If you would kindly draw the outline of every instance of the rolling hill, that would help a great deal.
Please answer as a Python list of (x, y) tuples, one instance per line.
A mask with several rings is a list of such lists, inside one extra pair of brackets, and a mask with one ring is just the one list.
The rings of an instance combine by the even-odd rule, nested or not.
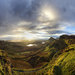
[[(42, 45), (40, 45), (42, 46), (38, 48), (35, 52), (33, 50), (32, 54), (27, 55), (23, 54), (25, 55), (16, 55), (16, 56), (15, 58), (13, 54), (12, 53), (13, 57), (12, 57), (7, 54), (8, 52), (6, 53), (5, 50), (3, 50), (5, 53), (3, 53), (7, 56), (2, 57), (2, 53), (1, 53), (1, 60), (0, 62), (5, 62), (4, 58), (6, 59), (6, 63), (8, 63), (9, 59), (8, 61), (8, 57), (10, 59), (13, 66), (13, 67), (9, 67), (11, 66), (8, 67), (11, 68), (12, 71), (10, 71), (9, 72), (9, 68), (8, 70), (8, 74), (11, 75), (75, 75), (75, 35), (63, 35), (61, 36), (57, 39), (52, 38), (52, 36), (48, 41), (47, 39), (46, 44)], [(3, 66), (2, 64), (0, 68), (1, 70), (1, 74), (3, 75), (7, 75), (4, 73), (6, 73), (2, 68), (5, 64), (3, 64)], [(18, 66), (16, 67), (14, 67), (15, 64), (16, 65)], [(25, 64), (25, 67), (22, 67), (22, 65), (24, 66)], [(34, 48), (33, 46), (32, 51)], [(2, 51), (1, 49), (0, 52)], [(15, 62), (16, 64), (13, 63)], [(10, 73), (12, 72), (13, 72), (14, 73)], [(20, 57), (21, 56), (23, 57)], [(22, 64), (19, 64), (20, 63)]]

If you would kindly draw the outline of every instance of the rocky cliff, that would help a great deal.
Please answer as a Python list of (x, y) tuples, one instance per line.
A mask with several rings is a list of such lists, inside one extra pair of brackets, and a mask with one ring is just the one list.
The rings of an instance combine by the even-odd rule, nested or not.
[(5, 51), (1, 50), (0, 51), (0, 75), (12, 75), (13, 73), (11, 61), (7, 55)]

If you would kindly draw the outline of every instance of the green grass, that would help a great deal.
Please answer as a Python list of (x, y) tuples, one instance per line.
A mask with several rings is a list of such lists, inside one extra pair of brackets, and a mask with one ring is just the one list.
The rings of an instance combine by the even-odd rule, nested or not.
[(65, 49), (66, 51), (75, 50), (75, 44), (71, 44), (73, 45), (70, 45)]
[[(75, 46), (74, 41), (70, 39), (71, 40), (66, 39), (68, 40), (64, 39), (60, 39), (56, 40), (51, 43), (46, 45), (42, 51), (41, 49), (39, 53), (36, 52), (33, 56), (27, 58), (27, 59), (31, 58), (30, 59), (33, 57), (35, 57), (36, 62), (31, 62), (35, 64), (32, 65), (39, 65), (37, 67), (32, 68), (30, 69), (31, 68), (27, 69), (23, 69), (23, 71), (28, 71), (37, 70), (37, 71), (36, 71), (32, 73), (25, 73), (19, 72), (15, 72), (14, 71), (15, 75), (75, 75)], [(26, 58), (21, 55), (25, 54), (28, 54), (32, 51), (27, 50), (26, 52), (21, 51), (17, 52), (17, 50), (14, 56), (15, 60), (17, 59), (15, 58), (19, 58), (22, 60), (24, 60), (24, 62), (27, 61), (26, 59), (22, 59), (22, 58)], [(36, 68), (40, 65), (42, 64), (40, 63), (44, 63), (41, 67), (40, 66), (38, 71), (38, 69), (39, 68)], [(18, 68), (12, 68), (16, 70), (21, 70), (21, 67), (20, 69)], [(26, 62), (26, 66), (25, 67), (28, 65), (31, 65), (27, 62)], [(12, 51), (11, 54), (8, 56), (12, 57), (12, 53), (13, 55)], [(37, 54), (36, 56), (37, 53), (39, 57), (36, 59)], [(0, 70), (2, 67), (3, 66), (0, 66)], [(46, 63), (44, 60), (44, 59), (47, 61)], [(1, 55), (2, 55), (1, 51), (0, 54)], [(17, 47), (16, 50), (18, 49)], [(22, 62), (21, 63), (22, 65)], [(47, 64), (49, 65), (46, 65)]]
[(75, 71), (74, 73), (75, 69), (75, 51), (70, 51), (65, 53), (64, 53), (59, 56), (53, 65), (53, 67), (51, 69), (53, 74), (56, 75), (75, 75)]
[(19, 54), (24, 54), (27, 53), (25, 54), (30, 53), (30, 51), (26, 51), (26, 52), (22, 52)]
[[(60, 51), (56, 52), (57, 53), (53, 54), (58, 56), (55, 56), (51, 59), (53, 60), (50, 60), (49, 64), (47, 65), (49, 66), (47, 66), (41, 70), (37, 72), (41, 73), (38, 75), (42, 75), (42, 71), (44, 74), (45, 75), (75, 75), (75, 44), (71, 44), (73, 45), (70, 45), (64, 49), (65, 50), (63, 51), (68, 50), (68, 52), (63, 52), (59, 55), (58, 53), (60, 53)], [(50, 49), (49, 48), (49, 50), (50, 50)], [(47, 51), (48, 51), (48, 50), (47, 49)]]
[[(50, 63), (49, 61), (48, 65), (43, 68), (40, 68), (40, 71), (39, 69), (36, 73), (35, 71), (36, 74), (37, 75), (75, 75), (75, 44), (68, 45), (70, 44), (67, 45), (69, 46), (65, 45), (68, 43), (68, 40), (65, 42), (67, 43), (63, 45), (65, 46), (59, 46), (63, 44), (61, 43), (65, 43), (63, 41), (59, 40), (59, 42), (57, 41), (51, 45), (47, 46), (43, 52), (48, 52), (48, 55), (47, 53), (46, 58), (49, 57)], [(51, 56), (50, 55), (54, 52), (56, 53), (53, 55), (51, 60), (50, 61)], [(36, 75), (33, 73), (28, 73), (31, 75), (34, 74), (32, 75)], [(63, 47), (63, 51), (61, 50)], [(35, 70), (34, 68), (33, 70)], [(28, 75), (27, 73), (26, 75)], [(60, 47), (62, 48), (59, 48)]]

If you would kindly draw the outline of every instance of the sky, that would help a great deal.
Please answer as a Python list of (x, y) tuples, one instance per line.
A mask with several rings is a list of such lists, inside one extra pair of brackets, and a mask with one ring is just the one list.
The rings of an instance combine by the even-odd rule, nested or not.
[(48, 38), (52, 37), (56, 38), (63, 34), (67, 34), (70, 35), (75, 34), (75, 0), (0, 0), (0, 40), (22, 40), (29, 39), (27, 40), (38, 39), (50, 39)]

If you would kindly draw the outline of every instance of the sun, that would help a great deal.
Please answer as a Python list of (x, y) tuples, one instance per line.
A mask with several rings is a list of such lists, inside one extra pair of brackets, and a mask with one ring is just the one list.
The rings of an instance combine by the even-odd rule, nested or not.
[(38, 18), (39, 21), (50, 21), (48, 20), (52, 21), (51, 20), (53, 21), (58, 19), (56, 18), (59, 18), (57, 10), (53, 7), (51, 6), (48, 7), (47, 5), (43, 6), (42, 6), (39, 11), (40, 16)]
[(46, 17), (51, 20), (53, 20), (55, 18), (52, 12), (51, 12), (47, 10), (46, 10), (43, 12)]
[(57, 17), (54, 10), (52, 9), (46, 8), (42, 8), (40, 11), (40, 16), (38, 18), (39, 21), (46, 21), (49, 20), (47, 21), (52, 20), (56, 20)]

